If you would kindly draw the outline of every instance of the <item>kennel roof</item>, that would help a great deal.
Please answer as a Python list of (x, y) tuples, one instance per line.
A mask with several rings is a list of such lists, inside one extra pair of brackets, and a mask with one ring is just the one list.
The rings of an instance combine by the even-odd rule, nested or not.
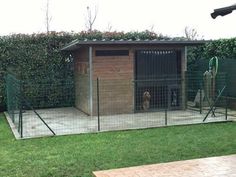
[(189, 46), (193, 46), (202, 45), (210, 41), (202, 40), (160, 40), (156, 39), (152, 40), (122, 40), (124, 39), (118, 40), (99, 40), (93, 39), (95, 40), (90, 40), (84, 39), (86, 40), (75, 40), (68, 44), (64, 46), (61, 50), (64, 51), (72, 51), (77, 49), (83, 46), (104, 45), (145, 45), (170, 45)]

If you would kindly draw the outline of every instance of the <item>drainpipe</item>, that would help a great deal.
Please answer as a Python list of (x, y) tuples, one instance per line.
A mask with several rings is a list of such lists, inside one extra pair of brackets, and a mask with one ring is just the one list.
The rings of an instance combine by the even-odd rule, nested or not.
[(89, 98), (90, 114), (91, 118), (93, 115), (93, 74), (92, 59), (92, 48), (90, 45), (89, 50), (89, 69), (90, 67), (89, 72), (89, 88), (90, 86), (89, 93)]

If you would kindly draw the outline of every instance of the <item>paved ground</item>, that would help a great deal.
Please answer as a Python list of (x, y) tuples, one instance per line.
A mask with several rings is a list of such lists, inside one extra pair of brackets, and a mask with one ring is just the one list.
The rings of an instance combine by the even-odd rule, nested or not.
[[(203, 119), (206, 114), (206, 109), (201, 115), (198, 111), (188, 110), (177, 110), (173, 111), (168, 111), (166, 115), (164, 111), (156, 112), (137, 113), (129, 114), (124, 114), (104, 116), (100, 116), (100, 130), (103, 131), (119, 130), (134, 129), (144, 128), (157, 127), (168, 125), (174, 125), (191, 124), (202, 123)], [(37, 110), (37, 112), (56, 134), (57, 135), (73, 134), (93, 132), (98, 132), (98, 119), (96, 115), (92, 117), (84, 114), (77, 109), (73, 107), (67, 107), (65, 108), (61, 108), (45, 109)], [(49, 130), (37, 116), (33, 111), (27, 111), (23, 113), (23, 137), (28, 138), (44, 136), (49, 136), (53, 134)], [(213, 117), (210, 115), (206, 122), (210, 122), (225, 121), (225, 115), (221, 113), (216, 113), (216, 117)], [(19, 137), (19, 133), (17, 136), (17, 120), (15, 120), (15, 127), (13, 123), (11, 127), (14, 131), (15, 128), (15, 137)], [(236, 117), (228, 116), (228, 119), (232, 119)], [(222, 109), (221, 112), (225, 112)], [(167, 119), (164, 118), (167, 116)], [(7, 120), (11, 121), (10, 119)]]
[(156, 164), (152, 165), (148, 165), (133, 167), (117, 169), (112, 170), (98, 171), (93, 173), (95, 177), (236, 177), (236, 155), (230, 155), (228, 156), (215, 157), (190, 160), (173, 162)]

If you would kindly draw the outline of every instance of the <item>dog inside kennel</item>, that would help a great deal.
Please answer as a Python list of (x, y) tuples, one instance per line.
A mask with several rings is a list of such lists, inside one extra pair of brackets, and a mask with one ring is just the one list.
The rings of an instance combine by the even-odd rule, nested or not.
[(181, 90), (183, 82), (181, 79), (181, 51), (175, 50), (137, 50), (135, 58), (135, 107), (136, 111), (153, 111), (167, 109), (181, 109)]

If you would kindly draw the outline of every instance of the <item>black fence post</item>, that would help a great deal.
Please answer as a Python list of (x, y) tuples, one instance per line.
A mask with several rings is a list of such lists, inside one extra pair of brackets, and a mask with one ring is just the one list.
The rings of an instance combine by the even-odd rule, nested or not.
[(22, 112), (23, 114), (22, 108), (23, 110), (23, 105), (22, 90), (22, 83), (20, 80), (19, 85), (20, 89), (19, 87), (19, 93), (18, 97), (19, 101), (19, 110), (20, 108), (19, 113), (19, 119), (20, 133), (20, 137), (23, 138), (23, 117)]
[(100, 106), (99, 93), (99, 78), (97, 78), (97, 111), (98, 125), (98, 131), (100, 131)]
[(199, 103), (200, 105), (199, 104), (200, 110), (200, 114), (202, 114), (202, 83), (200, 83), (200, 99)]
[(228, 96), (226, 96), (225, 99), (226, 104), (225, 107), (225, 120), (229, 119), (228, 118)]
[[(189, 89), (189, 76), (187, 71), (185, 71), (185, 77), (184, 75), (185, 80), (184, 78), (185, 85), (184, 90), (185, 97), (184, 98), (185, 98), (184, 102), (185, 106), (184, 104), (184, 110), (188, 109), (188, 105), (189, 95), (189, 91), (188, 93)], [(183, 99), (183, 97), (181, 98)]]
[(166, 127), (168, 123), (167, 122), (167, 109), (165, 109), (165, 125)]
[(20, 107), (19, 118), (20, 132), (20, 137), (23, 138), (23, 122), (22, 109), (22, 105), (20, 102)]
[(225, 104), (225, 119), (227, 122), (228, 118), (228, 107), (229, 102), (228, 98), (229, 100), (228, 96), (229, 94), (228, 93), (227, 80), (228, 76), (226, 72), (225, 77), (225, 81), (224, 82), (226, 85), (226, 91)]

